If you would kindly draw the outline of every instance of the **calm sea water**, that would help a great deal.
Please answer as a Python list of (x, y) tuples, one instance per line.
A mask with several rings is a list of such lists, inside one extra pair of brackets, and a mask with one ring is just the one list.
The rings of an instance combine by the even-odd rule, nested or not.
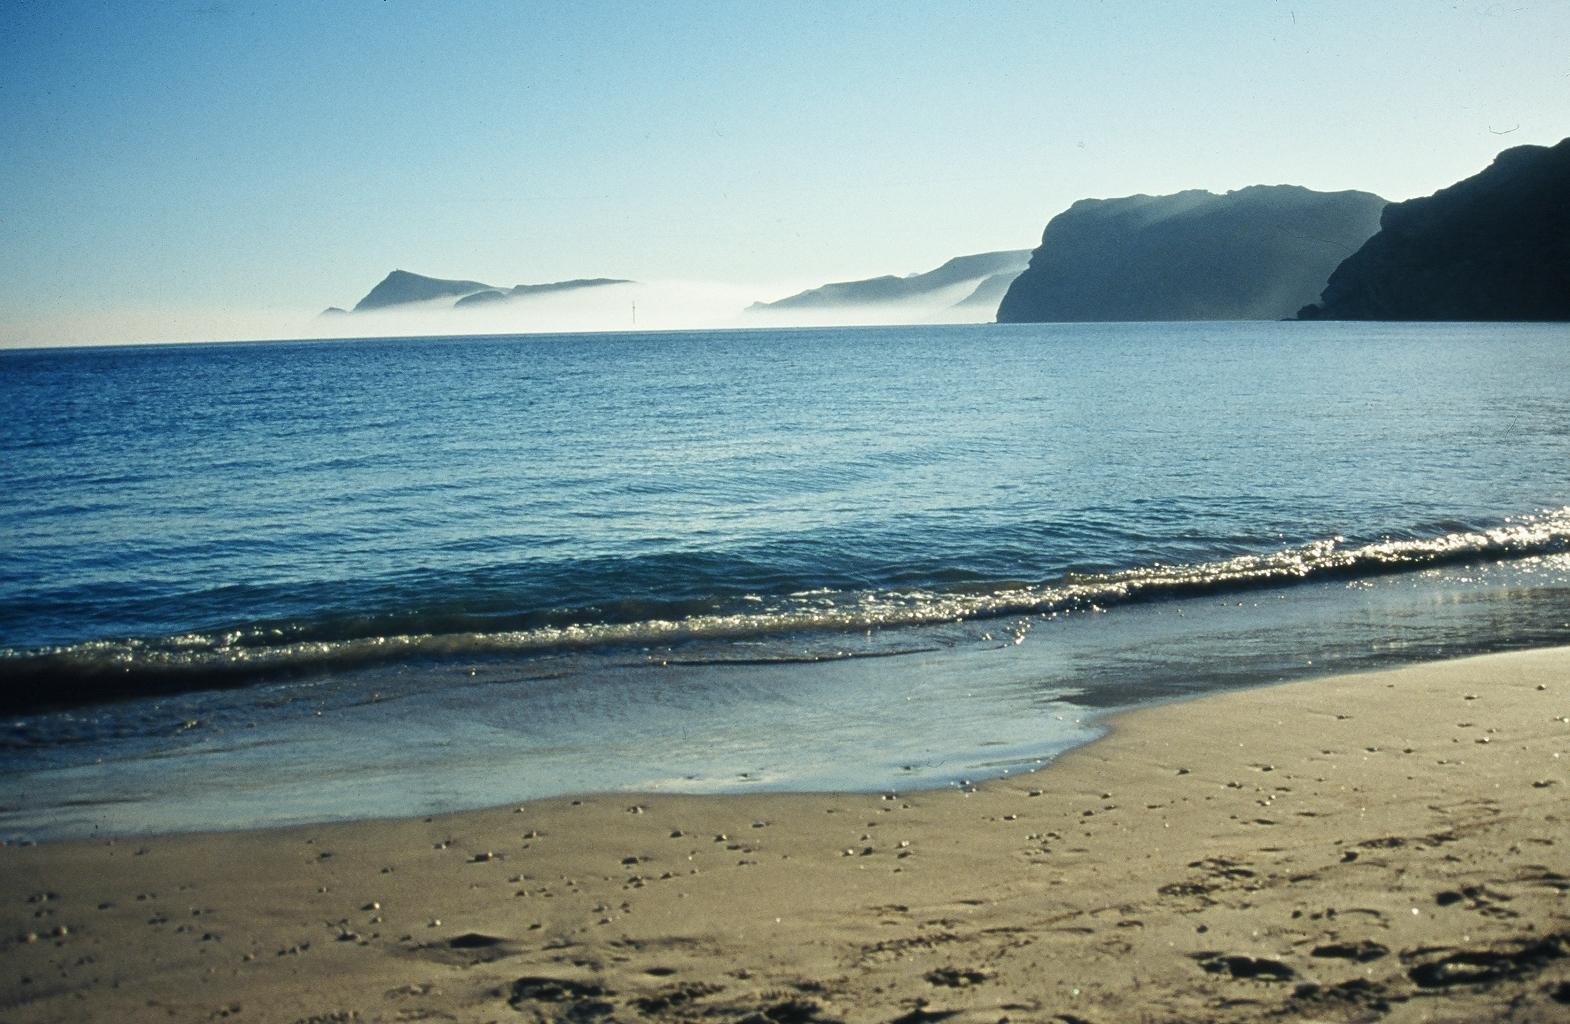
[(993, 326), (413, 340), (0, 352), (0, 705), (0, 835), (61, 836), (407, 813), (598, 789), (874, 788), (950, 784), (1033, 767), (1095, 734), (1095, 711), (1213, 689), (1413, 659), (1570, 640), (1570, 332), (1563, 325), (1249, 324)]

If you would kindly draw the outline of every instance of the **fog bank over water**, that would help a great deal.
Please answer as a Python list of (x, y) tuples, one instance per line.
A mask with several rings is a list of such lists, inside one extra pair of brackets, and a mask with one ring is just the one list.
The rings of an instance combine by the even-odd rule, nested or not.
[(646, 331), (989, 322), (994, 311), (988, 308), (950, 308), (965, 298), (974, 285), (961, 284), (947, 292), (907, 302), (890, 302), (825, 309), (749, 311), (748, 306), (762, 296), (774, 297), (796, 291), (794, 284), (755, 286), (712, 282), (671, 280), (620, 284), (538, 296), (522, 297), (454, 308), (451, 299), (399, 306), (394, 309), (317, 317), (306, 337), (333, 337)]
[(295, 309), (146, 311), (83, 313), (69, 319), (0, 325), (0, 347), (54, 347), (128, 344), (398, 337), (613, 332), (991, 322), (992, 307), (951, 307), (965, 298), (970, 286), (908, 302), (887, 302), (829, 309), (749, 310), (747, 306), (800, 292), (803, 280), (757, 285), (685, 280), (666, 280), (620, 284), (455, 307), (451, 297), (382, 310), (303, 316)]

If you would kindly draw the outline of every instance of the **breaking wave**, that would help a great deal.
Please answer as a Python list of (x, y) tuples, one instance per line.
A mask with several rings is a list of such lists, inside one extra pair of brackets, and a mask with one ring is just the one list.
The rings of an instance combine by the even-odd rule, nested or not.
[(695, 641), (734, 641), (799, 634), (849, 634), (946, 623), (1113, 608), (1139, 602), (1186, 599), (1262, 589), (1549, 555), (1570, 551), (1569, 507), (1513, 519), (1495, 528), (1458, 530), (1428, 537), (1353, 544), (1338, 536), (1272, 551), (1190, 564), (1154, 563), (1111, 573), (1073, 574), (1043, 582), (976, 582), (940, 589), (808, 590), (775, 596), (750, 594), (740, 599), (715, 598), (718, 610), (683, 613), (693, 602), (621, 602), (621, 621), (603, 621), (567, 608), (551, 612), (549, 623), (497, 630), (491, 620), (474, 618), (471, 629), (451, 613), (431, 617), (426, 630), (417, 615), (399, 615), (396, 630), (377, 633), (375, 618), (343, 619), (354, 627), (324, 622), (258, 625), (164, 637), (100, 640), (50, 648), (0, 650), (0, 670), (9, 680), (0, 701), (9, 711), (72, 704), (114, 697), (238, 685), (270, 676), (345, 669), (380, 662), (532, 655), (568, 651), (664, 648)]

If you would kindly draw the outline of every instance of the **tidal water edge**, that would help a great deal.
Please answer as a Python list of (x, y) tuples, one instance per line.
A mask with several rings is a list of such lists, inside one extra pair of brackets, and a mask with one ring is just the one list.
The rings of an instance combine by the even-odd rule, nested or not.
[(0, 698), (9, 710), (0, 749), (0, 835), (56, 837), (414, 813), (586, 790), (874, 789), (945, 785), (1033, 768), (1094, 734), (1099, 711), (1215, 689), (1570, 638), (1570, 340), (1562, 325), (1232, 323), (1002, 326), (361, 341), (0, 353), (0, 537)]

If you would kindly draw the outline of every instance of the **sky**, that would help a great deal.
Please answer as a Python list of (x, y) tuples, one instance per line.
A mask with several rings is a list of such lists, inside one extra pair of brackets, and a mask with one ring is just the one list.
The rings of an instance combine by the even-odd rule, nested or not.
[(150, 0), (136, 3), (0, 0), (0, 346), (311, 336), (326, 305), (351, 306), (393, 268), (504, 285), (604, 276), (667, 283), (700, 306), (772, 299), (827, 281), (927, 270), (958, 254), (1035, 246), (1047, 221), (1078, 198), (1292, 183), (1325, 190), (1362, 189), (1396, 200), (1427, 194), (1483, 169), (1500, 149), (1570, 136), (1570, 0), (1319, 2), (1313, 0), (993, 2), (498, 2)]

